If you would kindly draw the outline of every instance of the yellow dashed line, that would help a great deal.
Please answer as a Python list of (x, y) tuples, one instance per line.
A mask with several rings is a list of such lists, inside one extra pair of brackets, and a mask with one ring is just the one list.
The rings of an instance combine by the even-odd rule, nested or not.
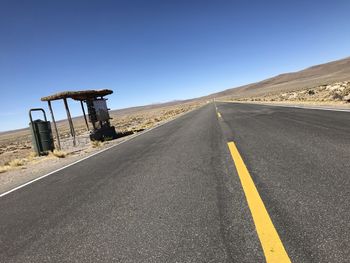
[(247, 168), (234, 142), (229, 142), (228, 145), (230, 152), (235, 164), (246, 198), (251, 212), (258, 236), (260, 240), (267, 263), (290, 263), (291, 261), (286, 251), (274, 226), (271, 219), (259, 194)]

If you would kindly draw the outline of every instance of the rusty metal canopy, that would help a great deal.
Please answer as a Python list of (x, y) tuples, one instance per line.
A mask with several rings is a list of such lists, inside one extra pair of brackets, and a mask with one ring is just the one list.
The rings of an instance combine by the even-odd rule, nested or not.
[(70, 98), (72, 99), (81, 101), (97, 97), (109, 95), (113, 93), (113, 91), (108, 89), (102, 89), (100, 90), (92, 90), (72, 91), (66, 91), (57, 93), (49, 96), (43, 97), (42, 96), (41, 101), (49, 101), (63, 99)]

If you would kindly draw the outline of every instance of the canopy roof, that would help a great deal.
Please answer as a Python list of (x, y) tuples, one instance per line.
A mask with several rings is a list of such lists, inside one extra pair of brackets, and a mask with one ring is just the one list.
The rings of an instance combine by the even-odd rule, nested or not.
[(103, 89), (99, 90), (93, 90), (73, 91), (66, 91), (57, 93), (49, 96), (43, 97), (42, 96), (41, 101), (49, 101), (62, 99), (69, 98), (76, 100), (80, 100), (80, 101), (88, 99), (92, 99), (97, 97), (109, 95), (113, 93), (113, 91), (108, 89)]

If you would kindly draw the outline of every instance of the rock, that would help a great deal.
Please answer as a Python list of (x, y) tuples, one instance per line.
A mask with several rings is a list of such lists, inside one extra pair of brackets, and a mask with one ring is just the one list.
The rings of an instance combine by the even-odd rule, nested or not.
[(297, 98), (298, 94), (296, 93), (294, 93), (290, 95), (288, 99), (293, 99)]
[(348, 95), (343, 97), (343, 101), (350, 102), (350, 94)]
[(328, 85), (326, 89), (330, 91), (338, 90), (340, 87), (339, 85), (329, 85), (329, 87)]
[(330, 99), (335, 100), (342, 100), (343, 98), (340, 94), (336, 93), (332, 95), (331, 94)]

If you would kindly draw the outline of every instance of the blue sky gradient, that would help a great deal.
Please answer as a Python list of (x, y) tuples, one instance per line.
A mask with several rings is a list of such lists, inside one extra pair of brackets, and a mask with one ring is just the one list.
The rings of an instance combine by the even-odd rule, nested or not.
[[(0, 106), (0, 131), (26, 127), (28, 123), (27, 109), (34, 107), (47, 107), (40, 101), (40, 97), (64, 90), (94, 89), (105, 88), (113, 89), (116, 93), (109, 97), (109, 106), (113, 109), (196, 97), (264, 79), (280, 73), (299, 70), (313, 65), (350, 56), (350, 1), (180, 1), (135, 1), (32, 1), (0, 0), (0, 85), (2, 102)], [(58, 119), (65, 118), (64, 108), (60, 102), (55, 102), (54, 109)], [(73, 116), (81, 115), (78, 103), (70, 101)]]

